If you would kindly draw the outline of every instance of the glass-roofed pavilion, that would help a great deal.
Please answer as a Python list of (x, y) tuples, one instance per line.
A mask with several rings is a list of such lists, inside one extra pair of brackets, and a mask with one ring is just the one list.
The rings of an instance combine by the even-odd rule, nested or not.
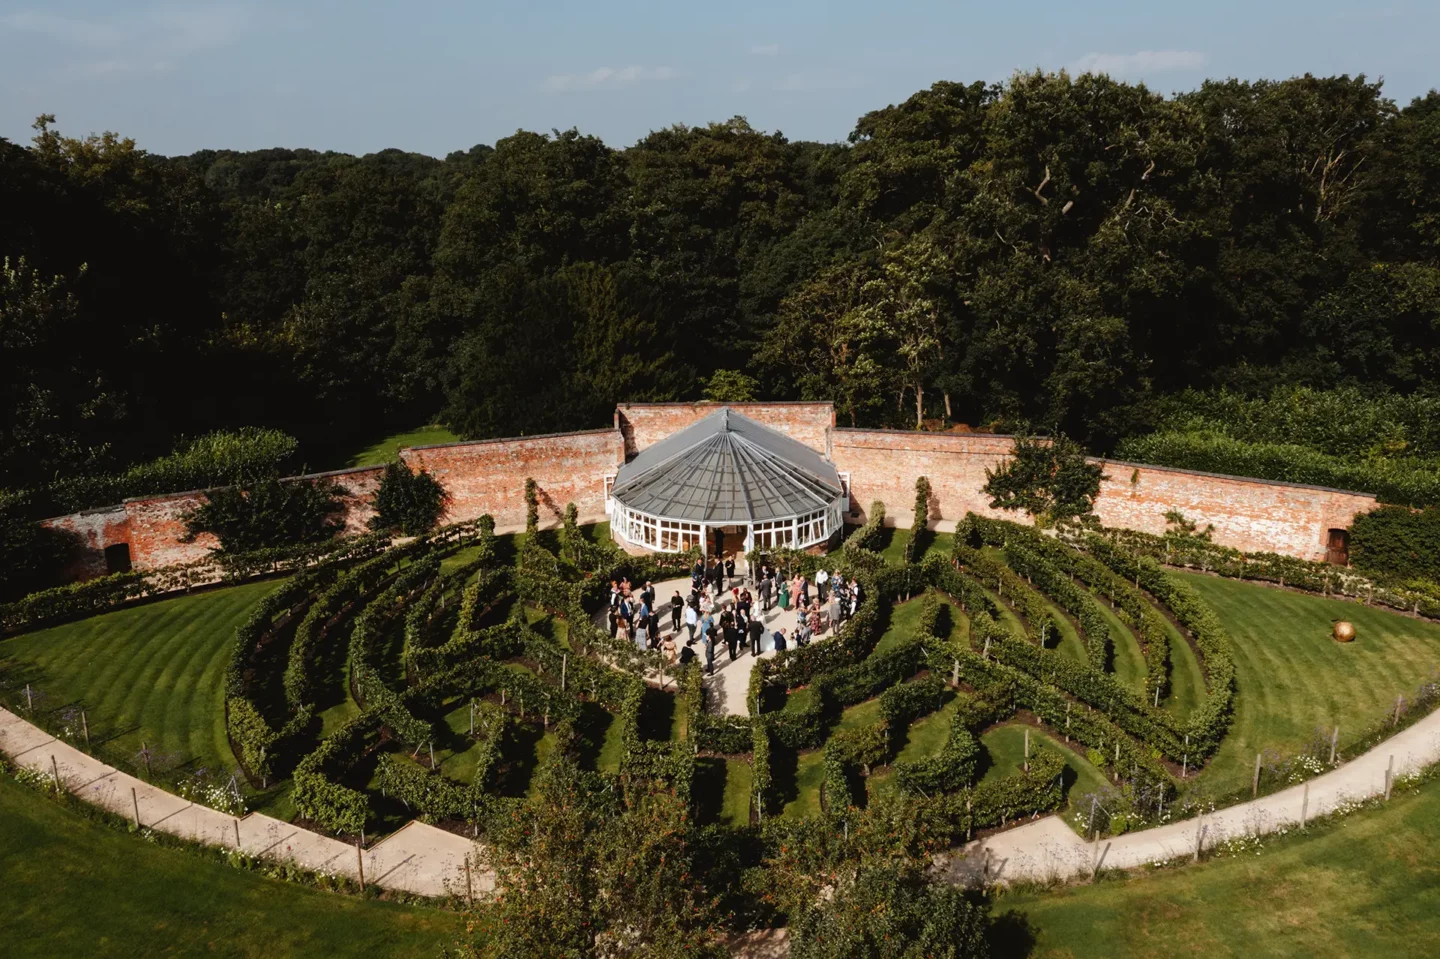
[(608, 497), (612, 536), (633, 547), (666, 552), (683, 551), (699, 544), (707, 553), (732, 552), (743, 546), (743, 551), (780, 546), (803, 548), (824, 544), (841, 529), (843, 511), (848, 509), (848, 494), (835, 467), (815, 450), (728, 407), (724, 407), (645, 449), (618, 471)]

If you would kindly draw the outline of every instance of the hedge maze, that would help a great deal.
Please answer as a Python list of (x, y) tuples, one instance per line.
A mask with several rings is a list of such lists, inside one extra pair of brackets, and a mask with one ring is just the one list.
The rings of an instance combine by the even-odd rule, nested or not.
[[(1333, 594), (1366, 590), (1355, 578), (1314, 564), (1233, 554), (1194, 537), (1159, 537), (1081, 528), (1056, 533), (971, 515), (961, 522), (947, 550), (925, 549), (923, 534), (889, 559), (882, 555), (884, 509), (876, 503), (869, 520), (825, 557), (784, 550), (749, 557), (809, 576), (822, 566), (860, 582), (863, 601), (837, 634), (753, 663), (742, 715), (712, 712), (698, 665), (669, 670), (658, 657), (613, 639), (595, 623), (611, 578), (659, 582), (686, 577), (694, 554), (629, 556), (577, 526), (572, 508), (560, 530), (498, 539), (487, 516), (396, 545), (372, 536), (301, 566), (263, 599), (237, 631), (224, 683), (225, 731), (242, 775), (256, 791), (288, 790), (298, 822), (338, 836), (385, 832), (413, 816), (476, 837), (507, 821), (561, 762), (591, 790), (605, 790), (637, 780), (674, 790), (701, 822), (767, 837), (800, 835), (816, 817), (837, 824), (873, 802), (901, 803), (948, 841), (1066, 806), (1100, 810), (1084, 827), (1116, 833), (1180, 815), (1230, 728), (1237, 693), (1231, 644), (1218, 618), (1173, 566), (1186, 565)], [(999, 761), (984, 743), (1005, 726), (1010, 743), (1023, 725), (1027, 752)], [(1425, 598), (1372, 587), (1376, 601), (1419, 608)], [(1073, 796), (1074, 769), (1096, 795)], [(83, 593), (77, 601), (85, 612), (100, 600)], [(922, 518), (926, 492), (920, 489), (914, 511)]]

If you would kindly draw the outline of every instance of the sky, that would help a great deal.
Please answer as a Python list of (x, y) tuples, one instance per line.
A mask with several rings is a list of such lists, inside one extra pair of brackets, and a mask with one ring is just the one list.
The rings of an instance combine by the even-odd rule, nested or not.
[(713, 0), (532, 0), (528, 2), (373, 0), (154, 4), (138, 0), (0, 0), (0, 137), (27, 143), (35, 116), (52, 112), (65, 135), (116, 131), (154, 153), (183, 154), (206, 148), (306, 147), (360, 153), (392, 147), (439, 156), (525, 130), (577, 129), (623, 147), (662, 127), (746, 117), (753, 126), (795, 139), (843, 141), (863, 113), (899, 101), (939, 80), (1000, 81), (1022, 68), (1103, 72), (1168, 93), (1192, 89), (1208, 77), (1281, 78), (1305, 73), (1383, 76), (1387, 94), (1401, 104), (1440, 85), (1440, 3), (1430, 0), (1368, 6), (1353, 0), (1214, 0), (1184, 3), (1124, 0), (993, 2)]

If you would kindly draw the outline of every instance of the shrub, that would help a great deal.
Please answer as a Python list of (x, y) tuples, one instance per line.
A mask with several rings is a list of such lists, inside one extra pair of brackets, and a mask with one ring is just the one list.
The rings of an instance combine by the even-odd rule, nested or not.
[(1021, 435), (1016, 437), (1011, 458), (995, 469), (986, 468), (987, 481), (982, 491), (991, 497), (990, 507), (1009, 511), (1022, 510), (1032, 516), (1038, 524), (1049, 526), (1066, 519), (1091, 515), (1103, 475), (1102, 466), (1089, 462), (1081, 445), (1062, 435), (1050, 440)]
[(418, 536), (429, 532), (436, 525), (444, 511), (448, 496), (443, 486), (425, 470), (413, 471), (402, 463), (395, 462), (386, 465), (374, 502), (376, 514), (369, 523), (372, 530), (398, 531), (406, 536)]
[(345, 493), (344, 488), (326, 481), (281, 481), (269, 478), (249, 488), (227, 487), (209, 492), (207, 501), (184, 517), (189, 540), (202, 533), (211, 533), (219, 539), (221, 552), (242, 553), (297, 544), (317, 543), (332, 539), (344, 525), (335, 516), (343, 507), (340, 497)]
[(293, 462), (299, 444), (294, 438), (278, 430), (247, 427), (231, 432), (214, 432), (181, 444), (169, 455), (133, 466), (116, 474), (61, 479), (36, 492), (36, 501), (46, 503), (45, 510), (54, 513), (72, 512), (120, 502), (126, 498), (232, 485), (252, 485), (266, 479), (280, 476), (283, 468)]
[(79, 542), (73, 534), (43, 526), (28, 519), (0, 512), (0, 602), (6, 602), (52, 586), (59, 581), (67, 565), (78, 552)]
[(1408, 579), (1440, 580), (1440, 506), (1433, 506), (1419, 512), (1403, 507), (1383, 507), (1356, 518), (1351, 528), (1350, 557), (1355, 566), (1368, 572)]
[(539, 512), (538, 485), (533, 478), (527, 478), (524, 487), (524, 496), (526, 507), (526, 532), (531, 535), (538, 530)]

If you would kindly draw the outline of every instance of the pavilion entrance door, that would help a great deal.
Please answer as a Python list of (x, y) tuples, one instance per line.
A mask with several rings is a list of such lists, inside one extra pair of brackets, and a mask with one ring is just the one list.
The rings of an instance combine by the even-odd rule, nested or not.
[(713, 549), (712, 555), (721, 558), (733, 557), (738, 571), (744, 567), (744, 554), (749, 528), (743, 524), (711, 528), (711, 545)]

